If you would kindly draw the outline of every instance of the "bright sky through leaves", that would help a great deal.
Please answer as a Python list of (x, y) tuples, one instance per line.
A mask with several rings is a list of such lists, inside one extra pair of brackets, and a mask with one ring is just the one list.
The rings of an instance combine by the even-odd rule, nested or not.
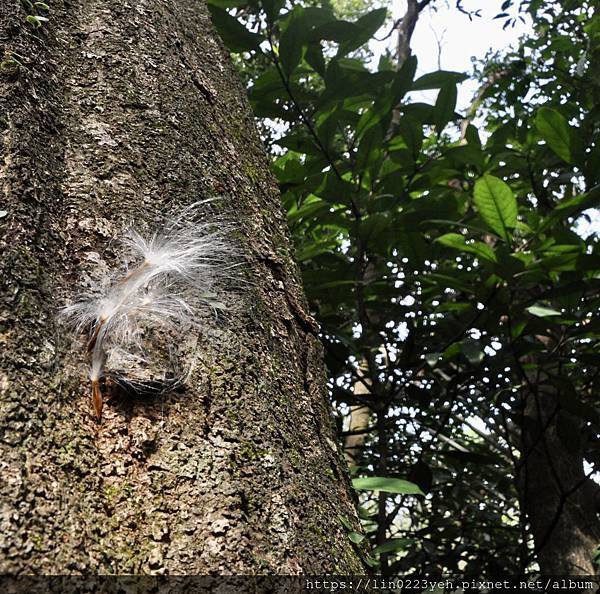
[[(442, 69), (469, 73), (472, 69), (472, 57), (483, 58), (489, 50), (500, 50), (516, 43), (520, 36), (531, 31), (530, 23), (524, 24), (519, 22), (515, 27), (502, 30), (504, 19), (494, 20), (494, 16), (499, 13), (500, 3), (491, 1), (485, 2), (468, 1), (464, 3), (465, 10), (481, 9), (481, 17), (475, 17), (470, 22), (468, 17), (457, 10), (454, 3), (436, 2), (437, 9), (427, 8), (419, 18), (411, 43), (413, 53), (419, 58), (418, 75), (437, 70), (439, 57)], [(459, 86), (458, 109), (463, 110), (468, 107), (477, 88), (477, 82), (468, 80)], [(394, 0), (388, 5), (394, 20), (403, 15), (406, 9), (406, 0)], [(390, 39), (372, 43), (371, 48), (378, 56), (390, 44)], [(422, 93), (424, 98), (435, 97), (435, 92)], [(441, 57), (439, 45), (441, 43)]]

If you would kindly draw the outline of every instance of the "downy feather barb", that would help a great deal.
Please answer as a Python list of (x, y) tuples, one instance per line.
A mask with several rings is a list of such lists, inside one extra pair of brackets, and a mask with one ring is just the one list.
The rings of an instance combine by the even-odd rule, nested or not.
[[(198, 207), (206, 202), (199, 202), (168, 218), (160, 228), (150, 234), (144, 234), (133, 227), (128, 228), (120, 242), (125, 269), (116, 274), (110, 273), (98, 283), (100, 289), (81, 296), (75, 302), (61, 309), (61, 315), (79, 333), (88, 332), (87, 353), (94, 408), (97, 418), (101, 419), (103, 403), (102, 382), (107, 377), (107, 362), (113, 359), (144, 361), (143, 342), (153, 331), (175, 337), (198, 325), (196, 313), (199, 307), (215, 308), (222, 307), (214, 298), (222, 280), (230, 276), (235, 263), (235, 253), (227, 237), (229, 227), (220, 219), (202, 220)], [(129, 385), (139, 384), (133, 377)], [(118, 381), (127, 381), (121, 376)]]

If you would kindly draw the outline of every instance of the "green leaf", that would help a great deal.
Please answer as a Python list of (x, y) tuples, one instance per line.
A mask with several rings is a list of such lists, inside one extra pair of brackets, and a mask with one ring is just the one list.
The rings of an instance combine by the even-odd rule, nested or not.
[(467, 144), (460, 146), (452, 147), (445, 152), (445, 156), (458, 168), (461, 168), (466, 165), (470, 167), (475, 166), (479, 169), (483, 169), (485, 160), (484, 154), (480, 146), (472, 144)]
[(296, 259), (301, 262), (314, 258), (322, 254), (329, 253), (336, 249), (337, 243), (333, 240), (329, 241), (317, 242), (308, 243), (305, 247), (297, 251)]
[(340, 514), (339, 513), (338, 518), (340, 522), (347, 530), (352, 531), (353, 529), (352, 524), (348, 518)]
[(559, 112), (553, 109), (546, 107), (541, 107), (538, 111), (535, 120), (535, 124), (538, 131), (551, 149), (562, 159), (568, 163), (574, 163), (574, 135), (565, 117)]
[(259, 45), (264, 40), (262, 36), (247, 30), (238, 20), (227, 13), (227, 11), (214, 5), (209, 5), (209, 9), (214, 24), (225, 45), (233, 52), (240, 52), (254, 50), (258, 49)]
[(381, 545), (374, 548), (372, 552), (375, 555), (379, 555), (384, 553), (397, 552), (401, 552), (406, 550), (407, 546), (413, 544), (414, 540), (405, 538), (395, 538), (387, 541)]
[(467, 75), (457, 72), (440, 70), (435, 72), (425, 74), (415, 81), (412, 86), (412, 91), (418, 91), (442, 88), (445, 86), (452, 84), (456, 85), (466, 79)]
[(326, 70), (326, 65), (321, 46), (318, 42), (312, 42), (306, 47), (305, 58), (306, 62), (319, 74), (324, 78)]
[(354, 531), (352, 531), (348, 533), (348, 537), (353, 543), (358, 544), (364, 540), (365, 536), (362, 534), (358, 533)]
[(527, 320), (519, 320), (517, 321), (512, 323), (511, 330), (511, 337), (514, 339), (518, 338), (523, 332), (527, 324)]
[(278, 140), (277, 143), (282, 147), (288, 148), (298, 153), (302, 153), (310, 155), (314, 155), (318, 156), (322, 154), (321, 148), (314, 142), (312, 138), (306, 136), (300, 132), (294, 132), (296, 133), (291, 133)]
[(303, 8), (304, 18), (307, 28), (313, 29), (318, 26), (328, 22), (331, 22), (336, 20), (335, 14), (331, 8), (326, 8), (309, 6)]
[(482, 218), (489, 227), (497, 234), (506, 241), (509, 242), (510, 238), (509, 230), (514, 229), (517, 223), (517, 215), (518, 211), (516, 199), (510, 187), (503, 180), (491, 175), (485, 175), (475, 183), (474, 194), (474, 201)]
[(306, 29), (301, 8), (296, 7), (289, 18), (287, 26), (281, 35), (279, 45), (279, 57), (282, 67), (283, 72), (289, 77), (302, 58), (302, 54), (303, 44), (306, 39), (305, 35)]
[(557, 223), (570, 217), (574, 217), (586, 210), (590, 208), (594, 208), (600, 205), (600, 185), (596, 185), (590, 189), (587, 193), (567, 199), (561, 200), (549, 216), (544, 219), (537, 230), (538, 234), (543, 232), (553, 227)]
[(351, 204), (351, 199), (356, 193), (356, 189), (353, 184), (343, 179), (340, 179), (331, 171), (326, 174), (318, 188), (314, 189), (314, 194), (331, 203)]
[(482, 242), (477, 242), (467, 243), (466, 239), (463, 235), (455, 233), (448, 233), (437, 238), (435, 241), (449, 247), (465, 252), (471, 253), (480, 258), (493, 262), (497, 261), (496, 255), (490, 246)]
[(346, 41), (350, 41), (354, 36), (358, 35), (357, 27), (352, 23), (342, 20), (335, 20), (319, 25), (314, 31), (311, 41), (326, 40), (342, 43)]
[(266, 70), (256, 79), (249, 91), (250, 96), (252, 100), (256, 100), (264, 98), (270, 101), (278, 97), (282, 93), (284, 92), (284, 87), (280, 76), (276, 68), (271, 68)]
[(288, 216), (288, 220), (291, 225), (299, 220), (306, 219), (310, 220), (319, 215), (325, 212), (328, 212), (331, 207), (327, 202), (317, 199), (315, 201), (303, 204), (301, 208), (289, 211)]
[(382, 131), (380, 125), (375, 125), (367, 130), (360, 142), (358, 148), (356, 155), (356, 167), (360, 172), (375, 159), (379, 153), (382, 141)]
[(457, 99), (457, 88), (455, 84), (443, 86), (438, 95), (435, 106), (435, 124), (438, 135), (443, 131), (448, 122), (452, 120), (454, 116)]
[(408, 148), (416, 160), (421, 150), (423, 141), (423, 131), (421, 123), (409, 116), (403, 116), (397, 124), (397, 128), (398, 132), (404, 140)]
[(466, 130), (465, 137), (467, 141), (469, 146), (475, 146), (480, 149), (482, 145), (477, 128), (471, 124), (469, 124)]
[(359, 139), (372, 127), (380, 123), (385, 116), (389, 114), (389, 104), (382, 109), (380, 105), (373, 106), (373, 108), (364, 111), (356, 125), (355, 132), (355, 138)]
[(394, 104), (399, 103), (411, 88), (417, 68), (417, 56), (409, 56), (395, 76), (391, 88)]
[(421, 489), (415, 484), (405, 480), (401, 479), (386, 477), (362, 477), (353, 479), (352, 484), (356, 490), (368, 490), (385, 492), (389, 493), (412, 494), (424, 495)]
[(343, 103), (346, 108), (365, 105), (368, 96), (375, 98), (380, 97), (386, 85), (391, 80), (391, 74), (386, 72), (382, 73), (370, 73), (359, 63), (360, 68), (358, 68), (356, 62), (352, 60), (334, 58), (329, 61), (325, 76), (326, 91), (321, 95), (321, 109), (324, 109), (334, 103)]
[(402, 106), (404, 114), (412, 116), (423, 124), (434, 124), (434, 106), (424, 103), (410, 103)]
[[(35, 29), (41, 27), (42, 23), (42, 18), (37, 16), (31, 15), (27, 15), (26, 19), (28, 23), (32, 25)], [(48, 19), (43, 19), (46, 20)]]
[(357, 20), (354, 24), (356, 28), (356, 35), (341, 44), (338, 52), (338, 56), (344, 55), (358, 48), (368, 42), (384, 23), (387, 16), (387, 8), (378, 8), (368, 13)]
[(534, 305), (526, 308), (529, 313), (538, 317), (562, 316), (561, 312), (544, 306), (538, 305)]

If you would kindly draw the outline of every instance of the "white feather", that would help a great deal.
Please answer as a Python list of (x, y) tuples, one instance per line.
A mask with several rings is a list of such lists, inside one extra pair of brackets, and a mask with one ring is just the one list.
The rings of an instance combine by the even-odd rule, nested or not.
[(166, 330), (176, 335), (195, 326), (197, 307), (211, 307), (214, 300), (215, 289), (235, 264), (235, 253), (226, 237), (229, 229), (220, 221), (207, 222), (199, 220), (197, 202), (166, 222), (161, 229), (145, 235), (132, 226), (127, 230), (120, 244), (124, 247), (123, 260), (128, 263), (127, 269), (120, 274), (110, 273), (98, 282), (99, 292), (81, 296), (73, 303), (63, 308), (61, 314), (78, 332), (89, 331), (90, 380), (97, 381), (104, 376), (106, 362), (118, 354), (139, 361), (143, 336), (152, 330)]

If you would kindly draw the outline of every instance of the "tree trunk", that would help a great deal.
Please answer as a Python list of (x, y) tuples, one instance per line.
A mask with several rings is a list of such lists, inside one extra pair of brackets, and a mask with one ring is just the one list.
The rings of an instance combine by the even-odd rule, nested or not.
[(592, 575), (597, 572), (593, 564), (593, 552), (600, 542), (600, 531), (594, 496), (595, 484), (585, 475), (583, 464), (585, 445), (581, 421), (560, 408), (557, 389), (552, 378), (531, 378), (531, 388), (525, 397), (522, 433), (522, 460), (519, 479), (522, 506), (530, 523), (534, 541), (536, 557), (542, 573), (558, 575)]
[[(4, 215), (0, 220), (1, 479), (0, 572), (5, 573), (349, 573), (361, 571), (359, 558), (338, 517), (356, 518), (328, 407), (320, 347), (312, 320), (306, 315), (280, 202), (241, 87), (202, 3), (191, 0), (53, 0), (47, 21), (34, 30), (18, 0), (0, 3), (0, 32), (3, 50), (0, 92), (3, 157), (1, 178)], [(57, 308), (74, 296), (81, 278), (94, 279), (98, 269), (115, 263), (111, 241), (131, 219), (151, 223), (162, 210), (216, 196), (234, 222), (248, 283), (221, 296), (230, 310), (216, 321), (208, 314), (195, 350), (199, 362), (183, 393), (172, 393), (158, 399), (108, 403), (100, 425), (92, 417), (85, 363), (80, 344), (64, 334), (56, 319)]]

